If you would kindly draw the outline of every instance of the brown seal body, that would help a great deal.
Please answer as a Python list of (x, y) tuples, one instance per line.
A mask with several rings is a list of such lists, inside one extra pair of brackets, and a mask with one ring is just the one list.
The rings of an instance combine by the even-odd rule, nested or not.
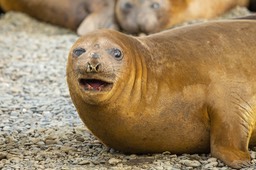
[(148, 34), (158, 32), (165, 29), (169, 28), (174, 25), (186, 21), (194, 19), (206, 19), (215, 17), (237, 6), (247, 6), (250, 0), (117, 0), (116, 9), (116, 17), (121, 28), (125, 31), (129, 33), (146, 33)]
[(84, 27), (80, 28), (78, 33), (81, 34), (100, 28), (113, 28), (118, 29), (114, 19), (114, 8), (115, 0), (64, 0), (58, 1), (60, 0), (0, 0), (0, 7), (5, 11), (17, 11), (25, 13), (39, 20), (40, 20), (71, 29), (72, 30), (77, 31), (78, 27), (82, 22), (86, 22), (87, 26), (86, 28)]
[(228, 165), (237, 168), (248, 166), (250, 161), (248, 146), (256, 144), (256, 78), (255, 74), (256, 66), (256, 22), (252, 20), (231, 20), (233, 21), (212, 22), (170, 30), (144, 37), (133, 37), (111, 30), (101, 30), (87, 34), (79, 39), (70, 50), (67, 66), (67, 80), (72, 100), (82, 120), (95, 136), (108, 146), (127, 153), (151, 153), (167, 151), (178, 154), (185, 153), (196, 153), (211, 152), (212, 156), (219, 158)]

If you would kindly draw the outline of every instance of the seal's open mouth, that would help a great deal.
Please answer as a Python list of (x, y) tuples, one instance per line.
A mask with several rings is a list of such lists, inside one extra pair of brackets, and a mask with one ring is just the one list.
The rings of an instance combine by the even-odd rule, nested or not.
[(79, 83), (82, 88), (87, 91), (107, 91), (111, 90), (111, 89), (113, 85), (113, 83), (111, 83), (104, 81), (96, 79), (79, 79)]

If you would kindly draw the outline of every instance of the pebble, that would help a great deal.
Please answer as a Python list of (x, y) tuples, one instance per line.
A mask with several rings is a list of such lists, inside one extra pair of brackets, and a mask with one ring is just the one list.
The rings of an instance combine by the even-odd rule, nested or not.
[(206, 161), (209, 162), (217, 162), (217, 158), (210, 158)]
[(62, 151), (67, 153), (73, 150), (73, 148), (72, 147), (64, 146), (62, 147), (61, 148)]
[(109, 159), (108, 163), (111, 165), (115, 165), (122, 161), (122, 160), (114, 158), (110, 158), (112, 159)]
[(201, 166), (201, 163), (199, 161), (193, 160), (181, 160), (180, 163), (185, 165), (189, 167), (197, 167)]
[(0, 169), (3, 169), (4, 167), (4, 163), (0, 161)]
[(7, 153), (5, 152), (0, 152), (0, 160), (8, 158), (7, 157)]
[[(75, 110), (70, 98), (66, 82), (66, 75), (65, 68), (69, 49), (78, 38), (73, 32), (41, 22), (19, 13), (10, 12), (0, 17), (0, 49), (1, 53), (0, 70), (0, 169), (6, 170), (17, 169), (45, 170), (58, 169), (93, 169), (106, 170), (111, 169), (138, 170), (143, 169), (158, 170), (199, 169), (206, 168), (231, 169), (208, 155), (187, 155), (178, 156), (166, 151), (161, 154), (145, 155), (125, 155), (103, 145), (86, 129)], [(238, 8), (230, 12), (231, 16), (245, 15), (247, 11), (242, 8)], [(255, 162), (255, 152), (251, 151), (251, 155)]]
[(44, 146), (45, 144), (45, 142), (41, 141), (37, 142), (36, 144), (40, 146)]
[(256, 152), (253, 152), (253, 150), (250, 154), (252, 159), (256, 159)]
[(4, 126), (3, 129), (3, 131), (7, 131), (11, 130), (11, 127), (9, 126)]
[(86, 165), (90, 164), (90, 161), (88, 160), (82, 160), (82, 161), (77, 164), (80, 165)]
[(216, 167), (218, 164), (217, 160), (216, 162), (211, 162), (205, 165), (204, 164), (204, 168), (206, 168), (207, 169)]
[(56, 144), (59, 143), (55, 140), (47, 139), (49, 140), (45, 140), (45, 144), (48, 145)]
[(16, 111), (13, 111), (9, 114), (12, 116), (18, 116), (19, 114), (20, 113)]

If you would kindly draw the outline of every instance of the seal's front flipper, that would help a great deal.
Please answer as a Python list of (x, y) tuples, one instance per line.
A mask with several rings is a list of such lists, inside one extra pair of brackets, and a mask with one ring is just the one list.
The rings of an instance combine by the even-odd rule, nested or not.
[(244, 84), (234, 87), (234, 83), (232, 86), (220, 83), (218, 85), (214, 85), (211, 89), (211, 93), (209, 96), (209, 114), (211, 122), (211, 140), (210, 138), (211, 146), (211, 152), (212, 156), (218, 158), (228, 165), (234, 168), (242, 168), (250, 165), (250, 155), (248, 150), (249, 142), (254, 126), (255, 122), (254, 120), (255, 114), (254, 110), (252, 106), (253, 101), (252, 92), (250, 91), (250, 87), (248, 87)]
[[(224, 162), (227, 165), (233, 168), (238, 168), (236, 169), (243, 168), (244, 168), (251, 165), (250, 155), (248, 151), (249, 150), (242, 150), (237, 146), (235, 146), (231, 144), (218, 142), (220, 139), (214, 138), (216, 137), (211, 137), (211, 152), (212, 156), (217, 158)], [(227, 140), (226, 136), (225, 138), (224, 136), (221, 140)], [(241, 140), (243, 139), (238, 139)], [(212, 136), (214, 136), (213, 134)], [(236, 140), (235, 138), (234, 140)], [(235, 141), (234, 143), (236, 143)]]

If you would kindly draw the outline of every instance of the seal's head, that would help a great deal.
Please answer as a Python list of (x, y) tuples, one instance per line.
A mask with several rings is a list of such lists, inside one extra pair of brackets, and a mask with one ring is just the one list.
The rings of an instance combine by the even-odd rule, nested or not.
[(67, 78), (71, 95), (73, 90), (77, 94), (82, 98), (84, 102), (92, 104), (98, 104), (107, 102), (111, 98), (118, 94), (122, 89), (127, 81), (124, 77), (128, 77), (130, 69), (127, 69), (131, 63), (133, 59), (130, 57), (125, 57), (131, 54), (127, 54), (128, 50), (126, 50), (128, 44), (124, 44), (121, 40), (125, 38), (125, 35), (111, 30), (97, 30), (99, 31), (92, 32), (84, 36), (80, 37), (70, 50), (67, 68)]
[(134, 34), (141, 33), (154, 33), (159, 31), (166, 27), (168, 25), (171, 11), (171, 0), (118, 0), (116, 6), (116, 14), (118, 22), (124, 31)]

